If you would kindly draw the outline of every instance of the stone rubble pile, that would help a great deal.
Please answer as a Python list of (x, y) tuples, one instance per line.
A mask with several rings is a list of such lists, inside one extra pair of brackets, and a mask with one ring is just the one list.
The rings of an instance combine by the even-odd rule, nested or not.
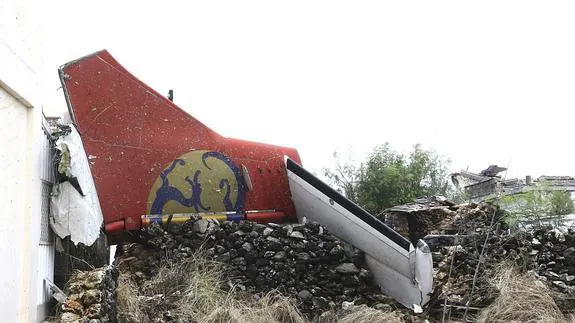
[(79, 271), (72, 275), (71, 279), (67, 283), (64, 291), (67, 296), (66, 301), (60, 304), (59, 313), (59, 322), (65, 323), (70, 322), (102, 323), (109, 322), (116, 322), (116, 285), (117, 271), (112, 267), (104, 267), (88, 271)]
[(309, 316), (317, 315), (331, 308), (340, 307), (344, 301), (384, 308), (395, 302), (380, 292), (370, 273), (365, 267), (363, 254), (357, 249), (345, 244), (333, 236), (322, 226), (314, 223), (281, 225), (272, 223), (265, 225), (246, 221), (240, 222), (224, 222), (199, 220), (189, 222), (166, 231), (158, 225), (154, 225), (142, 231), (142, 239), (146, 245), (127, 245), (117, 261), (125, 264), (128, 259), (131, 263), (131, 270), (142, 279), (151, 276), (163, 258), (182, 259), (189, 257), (199, 248), (203, 248), (210, 257), (227, 265), (228, 284), (260, 298), (266, 293), (275, 289), (299, 301), (299, 309)]
[[(530, 232), (512, 232), (504, 220), (504, 213), (497, 208), (488, 204), (476, 204), (472, 203), (449, 209), (458, 213), (451, 214), (430, 230), (432, 236), (425, 239), (433, 252), (434, 266), (434, 296), (429, 306), (438, 311), (446, 299), (448, 304), (457, 308), (465, 307), (468, 302), (470, 307), (483, 308), (490, 304), (497, 296), (491, 281), (498, 267), (505, 263), (513, 264), (525, 272), (529, 272), (548, 285), (553, 292), (552, 296), (564, 313), (572, 312), (575, 306), (575, 231), (571, 230), (561, 232), (551, 227), (542, 227)], [(474, 291), (471, 295), (472, 286)]]

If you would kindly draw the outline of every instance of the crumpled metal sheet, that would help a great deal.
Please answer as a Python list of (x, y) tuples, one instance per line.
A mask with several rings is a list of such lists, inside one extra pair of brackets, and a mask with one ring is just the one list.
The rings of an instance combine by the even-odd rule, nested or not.
[(60, 173), (77, 179), (83, 195), (68, 181), (54, 185), (50, 205), (50, 224), (55, 233), (62, 238), (69, 236), (75, 244), (81, 243), (87, 246), (92, 245), (99, 236), (103, 221), (103, 217), (89, 165), (88, 159), (84, 150), (81, 139), (76, 129), (71, 125), (71, 132), (59, 138), (56, 142), (56, 148), (64, 155), (58, 167)]

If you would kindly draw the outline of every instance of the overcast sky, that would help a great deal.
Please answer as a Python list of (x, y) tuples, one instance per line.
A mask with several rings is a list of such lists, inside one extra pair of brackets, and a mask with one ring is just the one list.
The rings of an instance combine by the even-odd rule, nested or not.
[(149, 1), (54, 1), (45, 3), (44, 44), (49, 99), (45, 108), (47, 114), (56, 114), (66, 109), (57, 78), (57, 66), (100, 49), (106, 49), (133, 74), (162, 94), (175, 89), (175, 103), (224, 136), (296, 147), (305, 166), (316, 171), (331, 164), (333, 150), (353, 146), (359, 155), (364, 154), (374, 145), (388, 141), (398, 150), (407, 150), (416, 142), (451, 159), (453, 171), (463, 168), (478, 172), (492, 163), (511, 168), (506, 177), (530, 175), (575, 175), (575, 163), (572, 144), (575, 91), (575, 2), (487, 1), (474, 2), (356, 1)]

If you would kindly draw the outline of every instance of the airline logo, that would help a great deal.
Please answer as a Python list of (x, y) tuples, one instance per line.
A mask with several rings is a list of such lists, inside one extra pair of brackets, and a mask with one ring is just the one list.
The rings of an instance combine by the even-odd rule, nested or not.
[(239, 211), (243, 208), (246, 190), (241, 170), (230, 158), (219, 152), (202, 150), (196, 150), (184, 154), (170, 163), (159, 175), (152, 187), (148, 199), (148, 214), (164, 214), (187, 213), (214, 212)]

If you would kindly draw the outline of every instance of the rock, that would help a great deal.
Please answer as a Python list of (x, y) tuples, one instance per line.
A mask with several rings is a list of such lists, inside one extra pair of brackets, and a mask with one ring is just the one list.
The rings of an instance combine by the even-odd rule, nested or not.
[(312, 299), (314, 307), (318, 308), (319, 309), (325, 309), (329, 308), (329, 303), (326, 298), (322, 297), (313, 297)]
[(254, 248), (252, 244), (248, 242), (245, 242), (242, 246), (243, 249), (247, 252), (251, 252), (253, 249)]
[(290, 233), (289, 236), (290, 237), (298, 239), (303, 239), (301, 240), (305, 239), (305, 236), (299, 231), (294, 231)]
[(252, 230), (257, 232), (261, 232), (265, 230), (267, 227), (265, 225), (258, 223), (254, 223), (253, 226)]
[(82, 317), (78, 315), (70, 312), (64, 312), (60, 317), (60, 322), (63, 323), (70, 323), (79, 321), (81, 318)]
[(303, 290), (298, 293), (298, 297), (303, 300), (308, 300), (312, 298), (314, 296), (307, 290)]
[(552, 271), (548, 271), (550, 272), (547, 272), (548, 276), (550, 276), (554, 278), (559, 278), (560, 276), (556, 273)]
[(222, 254), (217, 257), (218, 260), (222, 262), (226, 262), (230, 260), (231, 258), (230, 253), (228, 252), (226, 252)]
[(556, 286), (562, 288), (560, 289), (568, 290), (569, 288), (564, 282), (560, 281), (553, 281), (552, 284)]
[(234, 236), (236, 236), (241, 237), (246, 235), (246, 232), (242, 231), (243, 230), (239, 230), (235, 232), (231, 235)]
[(270, 234), (274, 232), (274, 230), (270, 228), (266, 227), (263, 231), (263, 235), (265, 236), (269, 236)]
[(234, 259), (233, 258), (232, 262), (234, 265), (239, 266), (244, 266), (246, 265), (246, 261), (244, 257), (238, 257)]
[(297, 254), (297, 259), (301, 261), (306, 261), (310, 260), (310, 255), (308, 253), (304, 252), (301, 252)]
[(337, 245), (330, 250), (330, 255), (335, 256), (341, 256), (345, 254), (345, 251), (343, 247), (339, 245)]
[(278, 239), (274, 237), (268, 236), (266, 240), (272, 243), (281, 245), (281, 241)]
[(354, 302), (343, 301), (342, 304), (342, 309), (347, 310), (352, 308), (353, 306), (354, 308)]
[(284, 260), (287, 256), (286, 252), (284, 251), (279, 251), (278, 253), (277, 251), (273, 257), (273, 259), (277, 261), (280, 260)]
[(352, 263), (343, 263), (335, 268), (335, 269), (338, 273), (345, 274), (357, 274), (361, 271)]
[(71, 299), (67, 299), (62, 305), (62, 310), (65, 312), (71, 312), (79, 315), (83, 315), (84, 311), (84, 308), (81, 303), (75, 300)]
[(193, 231), (198, 233), (203, 234), (207, 231), (208, 227), (208, 221), (204, 220), (198, 220), (193, 223)]
[(264, 257), (266, 258), (270, 258), (275, 257), (273, 256), (277, 253), (273, 251), (267, 251), (264, 253)]

